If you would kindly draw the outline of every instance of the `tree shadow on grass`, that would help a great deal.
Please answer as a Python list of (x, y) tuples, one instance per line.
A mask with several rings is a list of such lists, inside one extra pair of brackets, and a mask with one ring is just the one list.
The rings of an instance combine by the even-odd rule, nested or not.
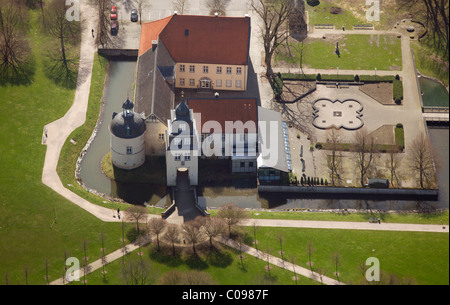
[(7, 66), (3, 65), (0, 69), (0, 86), (13, 85), (19, 86), (22, 85), (28, 86), (33, 82), (36, 69), (36, 64), (34, 59), (31, 55), (26, 61), (15, 67)]
[(159, 263), (162, 264), (172, 267), (177, 267), (183, 264), (184, 262), (181, 256), (177, 253), (179, 251), (177, 251), (175, 257), (172, 252), (172, 251), (163, 246), (162, 246), (160, 251), (157, 251), (157, 248), (153, 246), (150, 246), (149, 257), (150, 259)]
[(216, 267), (225, 268), (231, 265), (233, 261), (232, 255), (228, 252), (226, 252), (218, 248), (213, 246), (213, 247), (206, 255), (206, 261), (210, 264)]
[(78, 70), (78, 64), (77, 60), (73, 59), (66, 59), (65, 61), (50, 53), (49, 53), (44, 61), (44, 71), (45, 75), (57, 85), (67, 89), (75, 90), (77, 86)]

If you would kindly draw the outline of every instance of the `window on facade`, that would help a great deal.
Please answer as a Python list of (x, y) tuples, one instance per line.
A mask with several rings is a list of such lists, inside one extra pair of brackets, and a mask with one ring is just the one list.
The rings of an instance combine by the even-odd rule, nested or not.
[(184, 78), (180, 78), (180, 86), (184, 86), (185, 84), (185, 79)]
[(242, 68), (241, 67), (237, 67), (236, 69), (236, 73), (237, 75), (241, 75), (242, 73)]
[(249, 167), (253, 167), (254, 163), (253, 162), (249, 162)]
[(218, 66), (216, 69), (216, 73), (218, 74), (222, 74), (222, 67)]
[(177, 153), (175, 155), (175, 161), (181, 161), (181, 154)]
[(185, 138), (184, 141), (184, 145), (191, 145), (191, 138)]
[(128, 146), (127, 149), (127, 154), (132, 154), (132, 147)]
[(228, 74), (232, 74), (232, 68), (231, 67), (227, 67), (226, 69), (226, 73)]
[(179, 146), (181, 143), (181, 138), (174, 138), (174, 142), (175, 146)]
[(203, 73), (207, 74), (209, 71), (209, 67), (207, 66), (203, 66)]
[(196, 85), (195, 84), (195, 79), (190, 79), (189, 81), (189, 85), (192, 86)]
[(195, 65), (190, 65), (190, 71), (191, 73), (195, 73)]
[(245, 162), (240, 162), (240, 167), (243, 168), (245, 167)]
[(180, 65), (180, 72), (185, 72), (185, 65)]
[(231, 80), (227, 80), (226, 83), (226, 87), (231, 87), (232, 85), (232, 81)]
[(185, 153), (184, 156), (184, 161), (190, 161), (191, 159), (191, 154), (189, 153)]
[(184, 124), (179, 124), (179, 129), (183, 131), (187, 130), (186, 129), (186, 124), (182, 123)]
[(222, 80), (216, 80), (216, 87), (222, 87)]
[(164, 140), (164, 134), (159, 134), (159, 140)]
[(241, 87), (241, 82), (242, 81), (238, 80), (236, 82), (236, 87), (239, 88)]

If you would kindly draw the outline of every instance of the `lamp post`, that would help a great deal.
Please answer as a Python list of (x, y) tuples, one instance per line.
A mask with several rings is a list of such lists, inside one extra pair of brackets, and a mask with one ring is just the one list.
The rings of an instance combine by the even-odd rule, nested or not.
[(376, 78), (377, 74), (377, 69), (375, 66), (375, 81), (377, 85), (377, 89), (379, 87), (377, 81), (377, 76)]
[(336, 83), (337, 89), (339, 87), (339, 83), (338, 79), (339, 73), (339, 67), (337, 67), (337, 74)]

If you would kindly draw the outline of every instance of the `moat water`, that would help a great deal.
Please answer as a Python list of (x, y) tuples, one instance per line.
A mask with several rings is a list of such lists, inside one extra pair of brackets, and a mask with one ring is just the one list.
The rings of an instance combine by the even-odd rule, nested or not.
[(449, 95), (446, 88), (440, 83), (432, 79), (424, 77), (420, 77), (419, 80), (420, 88), (422, 93), (422, 97), (424, 106), (447, 107), (449, 107)]
[[(244, 183), (246, 187), (237, 189), (231, 186), (225, 187), (212, 187), (204, 189), (205, 196), (199, 195), (199, 204), (208, 208), (219, 207), (231, 203), (246, 208), (285, 209), (290, 208), (331, 209), (365, 209), (396, 210), (410, 210), (422, 207), (449, 208), (449, 128), (429, 128), (430, 139), (439, 155), (438, 177), (440, 190), (439, 195), (439, 201), (419, 202), (413, 199), (409, 200), (391, 200), (383, 201), (328, 199), (302, 199), (296, 198), (292, 195), (274, 194), (259, 194), (254, 183)], [(101, 161), (105, 154), (109, 153), (110, 143), (109, 125), (113, 112), (120, 112), (123, 103), (128, 96), (131, 100), (133, 96), (133, 85), (136, 65), (136, 61), (111, 61), (110, 68), (109, 82), (105, 95), (106, 102), (102, 122), (97, 134), (81, 163), (80, 177), (87, 187), (109, 196), (122, 199), (133, 204), (147, 204), (165, 207), (170, 203), (169, 196), (170, 189), (160, 185), (128, 183), (119, 183), (112, 181), (104, 175), (101, 169)], [(244, 185), (237, 181), (235, 184)]]

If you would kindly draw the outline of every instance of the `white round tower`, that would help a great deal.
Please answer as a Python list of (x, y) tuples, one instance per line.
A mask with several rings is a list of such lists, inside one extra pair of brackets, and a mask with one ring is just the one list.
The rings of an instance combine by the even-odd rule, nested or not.
[(111, 135), (110, 148), (111, 146), (111, 159), (114, 166), (124, 169), (134, 169), (140, 167), (145, 161), (145, 136), (146, 126), (144, 118), (139, 114), (134, 112), (134, 104), (127, 98), (122, 107), (122, 113), (120, 114), (114, 113), (109, 127)]

